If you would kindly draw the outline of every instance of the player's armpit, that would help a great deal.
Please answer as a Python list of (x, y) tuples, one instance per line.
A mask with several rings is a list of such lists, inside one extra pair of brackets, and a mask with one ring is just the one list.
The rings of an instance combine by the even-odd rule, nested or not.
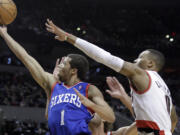
[(93, 85), (90, 85), (88, 91), (88, 98), (94, 103), (92, 107), (91, 105), (91, 109), (99, 115), (100, 117), (106, 121), (107, 121), (111, 123), (113, 123), (115, 120), (115, 116), (113, 111), (109, 105), (105, 102), (102, 94), (98, 88)]

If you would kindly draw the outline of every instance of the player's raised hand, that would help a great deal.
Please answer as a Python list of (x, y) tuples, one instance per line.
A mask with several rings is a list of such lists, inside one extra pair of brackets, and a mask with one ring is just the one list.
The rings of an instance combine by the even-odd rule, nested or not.
[(74, 88), (74, 90), (79, 97), (82, 104), (87, 107), (90, 108), (94, 105), (94, 103), (80, 93), (79, 92), (78, 90)]
[(62, 41), (66, 41), (67, 39), (67, 33), (61, 29), (52, 22), (52, 20), (47, 19), (47, 22), (45, 23), (46, 27), (46, 30), (56, 35), (55, 38), (56, 39)]
[(127, 94), (124, 89), (121, 83), (114, 77), (108, 77), (107, 76), (106, 81), (108, 85), (110, 90), (106, 90), (107, 93), (114, 98), (120, 99), (126, 95), (127, 95)]
[(0, 26), (0, 34), (2, 37), (4, 33), (7, 33), (7, 27), (5, 26)]
[(56, 61), (56, 64), (54, 69), (53, 74), (57, 82), (58, 81), (59, 83), (59, 76), (58, 78), (59, 69), (58, 65), (60, 64), (60, 59), (59, 57)]

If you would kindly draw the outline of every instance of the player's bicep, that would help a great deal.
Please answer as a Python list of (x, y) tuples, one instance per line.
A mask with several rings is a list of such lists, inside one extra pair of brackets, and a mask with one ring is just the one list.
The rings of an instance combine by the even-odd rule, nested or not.
[(135, 86), (136, 90), (140, 91), (144, 91), (145, 90), (149, 87), (149, 83), (151, 79), (148, 73), (143, 69), (142, 69), (136, 65), (132, 63), (126, 62), (125, 62), (123, 67), (121, 71), (119, 72), (121, 73), (129, 78), (133, 84)]
[(94, 85), (90, 85), (89, 87), (88, 94), (89, 100), (90, 98), (92, 102), (93, 101), (95, 104), (103, 106), (107, 106), (107, 104), (104, 100), (104, 98), (102, 94), (99, 89), (95, 86)]
[(143, 70), (133, 63), (127, 62), (125, 61), (123, 66), (121, 70), (120, 69), (120, 73), (128, 77), (130, 77), (140, 74), (142, 74)]

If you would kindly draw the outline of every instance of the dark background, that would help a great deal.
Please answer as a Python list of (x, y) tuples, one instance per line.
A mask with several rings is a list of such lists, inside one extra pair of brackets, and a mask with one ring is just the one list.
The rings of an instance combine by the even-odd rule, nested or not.
[[(115, 55), (132, 62), (138, 55), (143, 50), (152, 48), (161, 51), (166, 56), (166, 64), (161, 73), (160, 73), (168, 85), (172, 94), (173, 102), (176, 106), (177, 112), (180, 116), (180, 15), (180, 0), (138, 0), (134, 1), (130, 0), (75, 0), (53, 0), (49, 1), (45, 0), (14, 0), (17, 5), (18, 13), (16, 20), (8, 26), (8, 32), (27, 50), (29, 54), (36, 58), (38, 61), (47, 71), (52, 72), (57, 58), (67, 55), (69, 53), (79, 53), (85, 55), (70, 44), (54, 40), (54, 36), (46, 31), (44, 23), (45, 23), (47, 18), (51, 19), (60, 27), (66, 31), (91, 42), (101, 47)], [(0, 39), (0, 92), (1, 90), (0, 100), (2, 105), (26, 107), (36, 107), (45, 108), (46, 97), (43, 91), (33, 80), (29, 73), (23, 70), (14, 70), (12, 69), (24, 67), (22, 64), (7, 47), (2, 39)], [(126, 78), (116, 73), (110, 69), (90, 59), (90, 71), (87, 80), (96, 85), (102, 90), (106, 100), (113, 108), (117, 115), (117, 119), (118, 119), (114, 125), (114, 129), (125, 125), (129, 122), (122, 122), (120, 117), (125, 117), (130, 120), (134, 120), (130, 116), (128, 110), (124, 108), (120, 102), (112, 99), (104, 92), (107, 88), (106, 81), (105, 83), (106, 76), (116, 76), (125, 87), (129, 93), (128, 83)], [(5, 120), (4, 126), (6, 127), (2, 134), (14, 134), (16, 128), (21, 126), (22, 132), (18, 130), (17, 135), (24, 131), (24, 134), (29, 134), (22, 129), (22, 124), (15, 127), (7, 127), (9, 120)], [(37, 134), (48, 134), (46, 126), (40, 126), (45, 132), (38, 132)], [(31, 124), (32, 131), (30, 133), (35, 134), (33, 126), (37, 128), (36, 124)], [(176, 134), (180, 134), (178, 127), (175, 132)], [(11, 125), (14, 121), (15, 123), (19, 120), (12, 120)], [(27, 125), (25, 130), (29, 129)]]

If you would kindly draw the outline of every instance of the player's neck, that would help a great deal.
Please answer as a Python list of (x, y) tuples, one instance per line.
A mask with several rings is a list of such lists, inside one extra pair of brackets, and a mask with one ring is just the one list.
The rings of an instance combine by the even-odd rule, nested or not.
[(65, 85), (70, 86), (72, 86), (80, 82), (81, 80), (76, 77), (71, 77), (66, 83), (65, 81)]

